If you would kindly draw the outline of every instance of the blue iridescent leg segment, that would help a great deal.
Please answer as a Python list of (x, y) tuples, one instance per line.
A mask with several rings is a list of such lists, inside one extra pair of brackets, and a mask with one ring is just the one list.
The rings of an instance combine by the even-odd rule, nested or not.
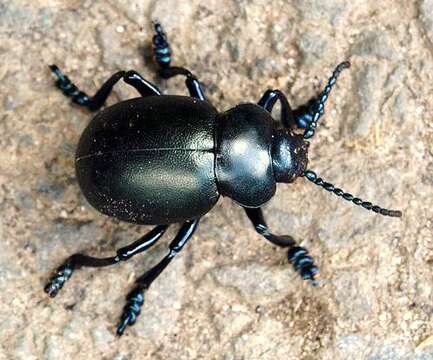
[(174, 66), (170, 66), (171, 62), (171, 49), (166, 35), (159, 23), (155, 22), (154, 27), (155, 34), (152, 41), (153, 47), (153, 51), (155, 60), (160, 67), (159, 74), (162, 78), (167, 79), (180, 75), (186, 77), (185, 82), (191, 97), (193, 97), (201, 100), (205, 100), (204, 92), (198, 79), (188, 70), (186, 68)]
[(172, 260), (181, 250), (194, 233), (198, 225), (199, 219), (196, 220), (186, 221), (182, 226), (174, 240), (173, 240), (169, 246), (169, 252), (158, 264), (146, 272), (136, 280), (137, 285), (127, 296), (127, 302), (123, 309), (123, 312), (119, 323), (117, 327), (117, 333), (119, 336), (123, 334), (127, 326), (130, 326), (134, 324), (140, 312), (141, 307), (144, 302), (144, 293), (151, 285), (155, 279), (159, 276)]
[(248, 217), (254, 226), (255, 230), (261, 235), (274, 244), (281, 247), (288, 247), (288, 260), (293, 266), (295, 271), (299, 273), (304, 280), (309, 280), (313, 286), (319, 283), (315, 278), (318, 273), (318, 269), (312, 257), (308, 255), (308, 251), (304, 248), (296, 245), (296, 243), (292, 237), (286, 235), (286, 236), (275, 235), (270, 232), (264, 218), (262, 210), (259, 208), (244, 208), (245, 211)]
[(128, 84), (134, 87), (143, 97), (150, 96), (161, 95), (160, 90), (152, 83), (144, 79), (141, 75), (134, 71), (120, 71), (112, 75), (93, 96), (89, 96), (84, 92), (78, 89), (76, 85), (72, 83), (70, 79), (55, 65), (48, 66), (57, 78), (56, 85), (63, 93), (66, 96), (72, 98), (72, 102), (76, 104), (87, 108), (92, 111), (97, 111), (104, 105), (114, 86), (119, 80), (123, 79)]
[(129, 259), (133, 256), (146, 250), (155, 244), (162, 236), (168, 227), (168, 225), (159, 225), (133, 243), (125, 247), (118, 249), (116, 255), (112, 257), (98, 258), (79, 253), (71, 255), (54, 273), (50, 280), (43, 290), (51, 297), (55, 297), (72, 275), (74, 270), (84, 267), (103, 267), (112, 265)]

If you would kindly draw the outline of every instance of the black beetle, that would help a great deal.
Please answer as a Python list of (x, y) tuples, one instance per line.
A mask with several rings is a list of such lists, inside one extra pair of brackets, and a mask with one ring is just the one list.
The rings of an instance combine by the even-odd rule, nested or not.
[[(302, 176), (331, 192), (366, 209), (386, 216), (401, 217), (401, 211), (387, 210), (355, 197), (318, 177), (312, 170), (307, 170), (308, 139), (313, 136), (328, 96), (341, 71), (351, 65), (346, 61), (337, 66), (323, 91), (304, 105), (292, 111), (284, 94), (278, 90), (267, 90), (257, 104), (245, 103), (220, 114), (206, 99), (200, 83), (190, 71), (184, 68), (171, 66), (171, 51), (165, 34), (159, 23), (154, 23), (153, 50), (160, 76), (167, 79), (182, 74), (191, 97), (163, 95), (155, 85), (145, 80), (136, 71), (118, 72), (108, 79), (94, 96), (90, 97), (80, 90), (54, 65), (49, 66), (57, 77), (56, 85), (77, 104), (94, 111), (101, 108), (115, 84), (121, 79), (135, 88), (142, 97), (120, 102), (99, 112), (85, 130), (80, 140), (76, 155), (76, 171), (79, 185), (90, 204), (104, 214), (126, 221), (141, 224), (157, 224), (155, 228), (129, 246), (119, 249), (114, 257), (96, 258), (81, 254), (73, 254), (58, 268), (44, 290), (53, 298), (78, 267), (104, 267), (126, 260), (154, 245), (172, 223), (183, 223), (178, 234), (169, 246), (168, 254), (160, 262), (137, 279), (136, 286), (128, 295), (117, 332), (120, 336), (127, 326), (135, 322), (144, 300), (144, 292), (159, 275), (192, 236), (201, 217), (212, 209), (221, 195), (230, 197), (245, 209), (257, 232), (274, 244), (288, 248), (288, 259), (303, 278), (315, 283), (318, 270), (306, 249), (298, 246), (291, 237), (272, 234), (268, 229), (260, 207), (274, 196), (277, 182), (289, 183)], [(277, 99), (281, 106), (281, 122), (276, 126), (270, 114)], [(296, 133), (301, 128), (304, 134)]]

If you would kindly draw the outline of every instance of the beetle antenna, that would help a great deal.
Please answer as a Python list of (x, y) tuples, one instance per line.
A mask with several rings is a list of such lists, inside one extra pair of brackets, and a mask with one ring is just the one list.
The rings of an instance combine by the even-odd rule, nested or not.
[(313, 137), (318, 124), (318, 121), (324, 112), (324, 106), (332, 89), (335, 84), (340, 73), (345, 69), (350, 67), (350, 61), (344, 61), (335, 68), (324, 89), (320, 94), (311, 104), (311, 120), (308, 124), (304, 132), (303, 137), (306, 139)]
[(311, 170), (306, 170), (303, 175), (310, 181), (317, 185), (322, 187), (326, 190), (333, 193), (338, 196), (342, 196), (346, 200), (351, 202), (368, 210), (371, 210), (377, 213), (385, 216), (396, 217), (402, 217), (402, 212), (398, 210), (393, 210), (385, 209), (356, 197), (349, 193), (345, 192), (341, 188), (336, 188), (333, 184), (326, 182), (321, 178), (317, 176), (315, 172)]

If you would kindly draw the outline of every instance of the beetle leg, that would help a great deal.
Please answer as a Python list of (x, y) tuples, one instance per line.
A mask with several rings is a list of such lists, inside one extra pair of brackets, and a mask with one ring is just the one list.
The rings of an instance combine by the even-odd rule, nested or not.
[(185, 84), (188, 89), (190, 96), (201, 100), (205, 100), (204, 92), (198, 79), (188, 70), (182, 67), (169, 67), (165, 68), (161, 68), (159, 71), (159, 75), (165, 79), (168, 79), (175, 76), (180, 75), (186, 76)]
[(153, 22), (154, 30), (154, 35), (152, 41), (153, 53), (156, 61), (161, 68), (165, 68), (170, 66), (171, 60), (171, 51), (169, 43), (166, 35), (161, 25), (157, 22)]
[(281, 110), (281, 121), (285, 128), (292, 128), (295, 123), (291, 107), (285, 95), (279, 90), (267, 90), (263, 95), (261, 99), (259, 100), (258, 105), (262, 107), (270, 113), (271, 113), (274, 106), (277, 100), (281, 101), (280, 102)]
[(83, 267), (103, 267), (115, 264), (121, 261), (125, 261), (137, 254), (146, 250), (157, 242), (165, 232), (169, 225), (158, 225), (148, 233), (133, 243), (125, 247), (118, 249), (116, 256), (103, 258), (97, 258), (82, 254), (77, 253), (72, 255), (57, 269), (44, 289), (47, 294), (51, 297), (55, 297), (64, 285), (66, 281), (70, 278), (74, 270)]
[(53, 73), (57, 76), (56, 86), (67, 96), (71, 97), (73, 102), (78, 105), (87, 107), (90, 111), (97, 111), (104, 103), (108, 96), (112, 90), (113, 86), (123, 77), (125, 73), (124, 71), (120, 71), (112, 75), (102, 86), (96, 93), (93, 97), (88, 96), (86, 93), (78, 89), (76, 85), (72, 83), (70, 79), (65, 75), (61, 71), (56, 65), (50, 65), (49, 67)]
[(182, 67), (176, 67), (170, 66), (171, 60), (171, 49), (166, 35), (159, 23), (155, 22), (154, 25), (154, 29), (155, 33), (152, 41), (154, 57), (160, 67), (159, 74), (162, 78), (167, 79), (179, 75), (187, 76), (186, 77), (185, 83), (189, 91), (191, 97), (197, 98), (201, 100), (205, 100), (204, 92), (198, 79), (188, 70)]
[(262, 210), (259, 208), (244, 208), (245, 211), (248, 217), (253, 224), (257, 232), (275, 245), (282, 247), (290, 247), (295, 245), (295, 241), (291, 236), (285, 235), (282, 236), (273, 234), (269, 231), (268, 227), (264, 218)]
[(248, 217), (253, 224), (257, 232), (275, 245), (282, 247), (289, 247), (288, 254), (288, 260), (293, 266), (295, 271), (298, 271), (304, 280), (310, 280), (313, 285), (317, 285), (318, 281), (315, 279), (315, 275), (318, 273), (318, 269), (312, 257), (308, 255), (308, 251), (304, 248), (296, 245), (296, 243), (292, 237), (275, 235), (270, 232), (264, 218), (262, 210), (259, 208), (244, 208), (245, 211)]
[(140, 313), (140, 309), (144, 302), (144, 291), (148, 289), (156, 278), (158, 277), (172, 260), (182, 249), (189, 239), (191, 238), (197, 227), (199, 219), (196, 220), (186, 221), (182, 226), (175, 238), (169, 245), (169, 251), (165, 257), (156, 265), (141, 276), (136, 281), (137, 285), (126, 297), (127, 302), (124, 307), (120, 322), (117, 327), (117, 335), (122, 335), (127, 326), (131, 326), (135, 323), (136, 319)]
[(49, 67), (57, 77), (56, 86), (67, 96), (71, 97), (73, 102), (81, 106), (85, 106), (92, 111), (97, 111), (102, 107), (110, 94), (115, 84), (122, 79), (128, 84), (132, 86), (143, 96), (161, 95), (160, 90), (152, 83), (144, 79), (141, 75), (134, 71), (120, 71), (112, 75), (101, 87), (95, 94), (93, 97), (88, 96), (86, 93), (78, 89), (76, 85), (72, 83), (70, 79), (65, 75), (61, 71), (56, 65), (50, 65)]
[(140, 74), (135, 71), (130, 71), (126, 72), (123, 78), (125, 82), (134, 87), (143, 97), (161, 95), (161, 91), (152, 83), (144, 79)]

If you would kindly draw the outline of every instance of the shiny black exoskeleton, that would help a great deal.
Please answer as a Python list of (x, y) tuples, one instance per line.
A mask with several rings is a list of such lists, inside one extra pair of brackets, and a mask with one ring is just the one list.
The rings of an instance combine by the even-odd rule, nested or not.
[[(159, 89), (134, 71), (119, 71), (106, 81), (92, 98), (81, 91), (54, 65), (49, 66), (57, 77), (56, 85), (77, 104), (94, 111), (101, 108), (115, 84), (122, 79), (137, 90), (141, 97), (118, 103), (99, 112), (90, 123), (82, 135), (76, 152), (76, 171), (79, 185), (90, 204), (104, 214), (132, 223), (157, 225), (153, 230), (127, 247), (118, 250), (115, 257), (97, 258), (82, 254), (74, 254), (59, 267), (44, 290), (51, 296), (55, 296), (76, 269), (82, 267), (104, 267), (124, 261), (154, 245), (172, 223), (183, 223), (178, 234), (169, 246), (168, 254), (156, 265), (137, 279), (136, 286), (129, 294), (117, 331), (120, 336), (127, 326), (134, 324), (144, 302), (144, 293), (192, 236), (201, 217), (212, 209), (221, 195), (229, 197), (243, 207), (258, 233), (274, 244), (288, 249), (288, 260), (303, 278), (317, 284), (315, 277), (318, 270), (307, 250), (297, 245), (291, 237), (275, 235), (269, 231), (260, 207), (271, 199), (275, 192), (277, 183), (290, 183), (299, 177), (303, 177), (345, 199), (380, 214), (397, 217), (401, 216), (400, 211), (388, 210), (355, 197), (318, 177), (312, 170), (307, 170), (308, 139), (314, 136), (318, 121), (324, 112), (324, 104), (341, 71), (349, 66), (348, 61), (338, 65), (322, 92), (306, 104), (292, 111), (284, 94), (278, 90), (267, 90), (257, 104), (244, 103), (222, 113), (218, 112), (205, 97), (200, 83), (190, 71), (184, 68), (171, 66), (171, 53), (167, 37), (158, 23), (154, 25), (153, 51), (161, 77), (168, 78), (179, 75), (184, 76), (190, 97), (163, 95)], [(278, 100), (281, 107), (281, 121), (277, 126), (270, 113)]]

